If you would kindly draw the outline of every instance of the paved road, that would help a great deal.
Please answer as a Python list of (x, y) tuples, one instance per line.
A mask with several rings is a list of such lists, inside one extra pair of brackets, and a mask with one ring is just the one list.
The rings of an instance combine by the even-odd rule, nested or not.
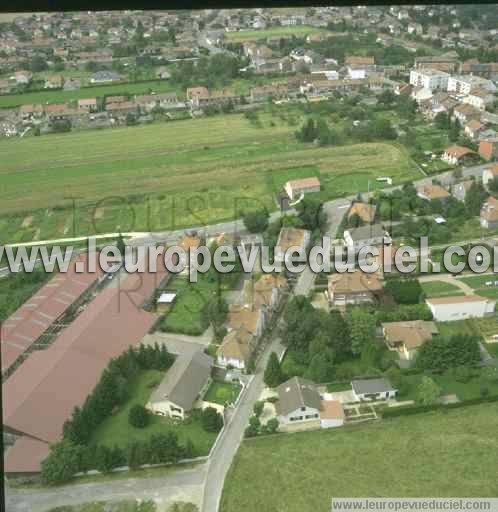
[(52, 489), (40, 489), (24, 490), (6, 489), (6, 512), (44, 512), (58, 506), (82, 504), (93, 500), (106, 501), (116, 501), (130, 499), (154, 499), (159, 504), (168, 505), (175, 501), (194, 501), (200, 505), (202, 498), (202, 492), (206, 475), (206, 464), (201, 464), (189, 469), (172, 470), (171, 474), (160, 477), (133, 478), (78, 484)]
[[(327, 222), (325, 236), (335, 239), (340, 224), (351, 203), (350, 199), (338, 199), (324, 204), (323, 209), (327, 216)], [(308, 265), (299, 276), (297, 282), (293, 291), (295, 295), (307, 295), (312, 288), (316, 279), (316, 275)]]
[(203, 512), (216, 512), (219, 506), (225, 478), (234, 457), (243, 438), (245, 429), (248, 425), (249, 419), (252, 414), (254, 404), (258, 399), (265, 386), (263, 379), (264, 370), (271, 352), (275, 351), (279, 355), (283, 354), (284, 349), (279, 338), (275, 338), (267, 346), (258, 364), (255, 375), (247, 386), (235, 412), (229, 421), (216, 448), (209, 461), (203, 502)]

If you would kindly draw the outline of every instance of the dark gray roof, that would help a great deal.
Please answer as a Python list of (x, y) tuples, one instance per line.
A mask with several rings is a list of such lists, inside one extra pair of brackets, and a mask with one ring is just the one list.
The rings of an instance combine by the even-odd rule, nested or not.
[(371, 379), (361, 379), (353, 380), (351, 383), (353, 391), (358, 395), (365, 394), (379, 393), (396, 390), (386, 378), (375, 378)]
[(205, 354), (201, 350), (191, 354), (178, 356), (160, 384), (152, 394), (150, 400), (151, 403), (156, 403), (168, 400), (181, 407), (186, 411), (191, 410), (194, 403), (197, 399), (208, 378), (210, 377), (213, 364), (213, 358)]
[(349, 233), (353, 241), (366, 240), (371, 238), (375, 238), (384, 236), (385, 232), (381, 224), (370, 224), (372, 225), (367, 225), (356, 228), (348, 229)]
[(277, 391), (279, 396), (279, 400), (277, 409), (279, 414), (284, 416), (304, 406), (320, 410), (321, 398), (313, 382), (298, 377), (294, 377), (277, 387)]

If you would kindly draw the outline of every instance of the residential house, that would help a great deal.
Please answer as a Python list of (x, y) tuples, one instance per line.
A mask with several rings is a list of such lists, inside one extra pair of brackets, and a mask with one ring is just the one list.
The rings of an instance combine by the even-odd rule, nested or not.
[(433, 95), (433, 92), (429, 89), (422, 86), (414, 86), (410, 94), (410, 97), (414, 100), (419, 104), (420, 104), (427, 101), (431, 99)]
[(155, 414), (183, 420), (189, 412), (193, 409), (196, 402), (207, 390), (211, 381), (211, 372), (214, 359), (200, 350), (190, 354), (182, 354), (177, 357), (158, 387), (154, 390), (145, 407)]
[(360, 270), (355, 270), (352, 272), (336, 273), (329, 276), (328, 283), (328, 298), (331, 306), (342, 307), (351, 304), (374, 303), (383, 289), (383, 285), (381, 273), (366, 273)]
[(474, 182), (475, 181), (470, 179), (455, 184), (452, 188), (452, 195), (458, 200), (463, 202), (465, 199), (467, 193), (470, 188)]
[(497, 89), (493, 82), (487, 79), (472, 75), (468, 75), (464, 76), (451, 76), (447, 83), (447, 90), (450, 92), (454, 92), (458, 95), (469, 95), (473, 89), (483, 89), (491, 93), (496, 92)]
[(435, 321), (451, 321), (462, 320), (470, 318), (481, 318), (495, 312), (495, 305), (496, 301), (487, 298), (474, 295), (468, 296), (454, 296), (426, 299), (426, 303), (431, 311)]
[(438, 329), (434, 321), (415, 320), (413, 321), (407, 321), (382, 323), (382, 330), (386, 344), (389, 350), (397, 351), (402, 359), (412, 361), (416, 356), (418, 349), (425, 343), (431, 340), (433, 336), (438, 334)]
[(351, 219), (356, 214), (364, 223), (369, 224), (373, 223), (375, 217), (376, 209), (376, 205), (357, 201), (353, 203), (348, 213), (348, 219)]
[(424, 69), (414, 69), (410, 71), (410, 78), (409, 83), (415, 87), (422, 87), (431, 91), (440, 90), (446, 91), (448, 84), (448, 80), (451, 76), (447, 73), (436, 69), (426, 68)]
[(243, 326), (238, 329), (234, 329), (227, 334), (218, 348), (216, 354), (217, 356), (216, 360), (218, 365), (225, 367), (232, 367), (241, 370), (245, 370), (249, 363), (250, 358), (255, 346), (255, 336)]
[(124, 118), (129, 114), (134, 115), (138, 115), (138, 108), (135, 102), (131, 101), (122, 101), (124, 102), (106, 103), (105, 109), (111, 117), (116, 118)]
[(195, 88), (187, 89), (187, 96), (193, 108), (203, 108), (213, 106), (221, 107), (222, 106), (231, 103), (238, 103), (240, 97), (235, 95), (234, 93), (229, 90), (220, 90), (210, 91), (204, 87), (197, 87)]
[(22, 70), (15, 72), (15, 73), (14, 77), (17, 84), (28, 84), (32, 81), (33, 77), (33, 74), (29, 71), (23, 70)]
[(264, 102), (270, 100), (277, 100), (286, 99), (289, 94), (288, 86), (285, 84), (277, 84), (275, 85), (264, 85), (259, 87), (255, 87), (251, 88), (250, 94), (250, 98), (251, 102)]
[(480, 223), (483, 228), (490, 229), (495, 229), (498, 225), (498, 200), (491, 195), (483, 204), (481, 208), (480, 215)]
[(278, 399), (276, 406), (277, 416), (280, 426), (298, 425), (303, 427), (306, 423), (320, 427), (320, 420), (321, 398), (313, 382), (297, 377), (293, 377), (277, 387)]
[(480, 134), (484, 128), (484, 126), (481, 122), (476, 119), (475, 119), (466, 124), (464, 129), (464, 133), (472, 140), (477, 141), (479, 137)]
[(161, 80), (166, 80), (171, 78), (171, 73), (169, 72), (167, 67), (163, 66), (157, 68), (155, 72), (156, 79), (157, 78)]
[(498, 137), (494, 137), (479, 141), (481, 142), (479, 144), (478, 152), (481, 157), (487, 161), (496, 160), (498, 157)]
[[(434, 70), (450, 73), (454, 72), (458, 66), (458, 55), (454, 56), (444, 55), (434, 56), (415, 57), (414, 67), (417, 69), (436, 69)], [(429, 30), (432, 34), (431, 37), (435, 37), (434, 34), (439, 31), (439, 27), (430, 27)]]
[(90, 80), (91, 83), (108, 83), (117, 82), (122, 80), (122, 76), (115, 72), (111, 71), (97, 71)]
[(97, 99), (95, 98), (89, 98), (85, 99), (82, 99), (78, 100), (78, 108), (84, 110), (88, 112), (96, 112), (98, 108)]
[(484, 111), (488, 106), (493, 104), (495, 100), (495, 96), (490, 92), (484, 89), (479, 88), (473, 90), (466, 96), (462, 100), (464, 103), (469, 104), (480, 111)]
[(290, 257), (285, 253), (290, 249), (305, 251), (307, 248), (311, 238), (311, 231), (290, 227), (283, 227), (280, 231), (276, 246), (275, 247), (275, 262), (283, 263)]
[(454, 108), (459, 105), (458, 101), (451, 97), (445, 92), (440, 91), (436, 93), (431, 97), (427, 103), (426, 112), (432, 120), (434, 118), (440, 113), (446, 113), (451, 116)]
[(22, 122), (30, 122), (34, 120), (42, 118), (44, 112), (42, 104), (25, 104), (20, 107), (19, 111)]
[(388, 379), (384, 378), (374, 378), (370, 379), (354, 379), (351, 383), (353, 393), (357, 401), (366, 401), (385, 400), (395, 398), (398, 390), (392, 386)]
[(252, 304), (255, 309), (262, 309), (265, 314), (269, 317), (273, 312), (277, 310), (283, 295), (283, 293), (287, 286), (287, 280), (283, 275), (275, 274), (263, 274), (256, 282), (246, 281), (245, 291), (247, 296), (247, 303)]
[(344, 425), (345, 419), (345, 415), (343, 407), (341, 402), (337, 400), (321, 400), (320, 419), (320, 424), (321, 428), (332, 428), (339, 427)]
[(391, 244), (391, 239), (389, 235), (385, 230), (381, 224), (371, 224), (369, 225), (363, 226), (356, 228), (352, 228), (344, 231), (343, 237), (345, 245), (349, 250), (353, 250), (358, 253), (362, 247), (369, 246)]
[(66, 79), (63, 86), (63, 90), (66, 91), (70, 91), (77, 90), (81, 88), (81, 80), (78, 78), (70, 78)]
[(479, 120), (481, 117), (481, 111), (469, 104), (461, 104), (454, 108), (453, 113), (453, 117), (459, 120), (460, 124), (463, 126), (472, 120)]
[(374, 66), (375, 64), (375, 58), (372, 56), (346, 56), (344, 63), (346, 67), (347, 66), (357, 67), (358, 66), (362, 67), (367, 66)]
[(437, 200), (446, 201), (450, 197), (450, 193), (446, 189), (439, 185), (427, 185), (417, 189), (417, 196), (423, 199), (428, 201)]
[(475, 152), (466, 147), (454, 145), (450, 147), (446, 148), (441, 158), (444, 161), (452, 165), (460, 165), (469, 159), (475, 156)]
[(482, 177), (482, 181), (484, 186), (488, 186), (488, 183), (498, 177), (498, 165), (494, 165), (492, 166), (484, 169)]
[(7, 80), (0, 79), (0, 94), (7, 94), (11, 91), (12, 87), (10, 82)]
[(257, 309), (251, 305), (241, 305), (233, 304), (229, 306), (226, 324), (226, 327), (229, 332), (243, 328), (252, 334), (253, 336), (258, 337), (262, 335), (265, 325), (265, 316), (261, 309)]
[(305, 194), (319, 192), (321, 189), (321, 185), (319, 179), (316, 177), (310, 177), (302, 179), (294, 180), (290, 180), (284, 185), (284, 189), (288, 196), (291, 201), (297, 200)]
[(59, 75), (52, 75), (48, 77), (47, 78), (45, 82), (44, 87), (46, 89), (60, 89), (63, 87), (64, 83), (64, 79), (63, 75), (57, 74)]

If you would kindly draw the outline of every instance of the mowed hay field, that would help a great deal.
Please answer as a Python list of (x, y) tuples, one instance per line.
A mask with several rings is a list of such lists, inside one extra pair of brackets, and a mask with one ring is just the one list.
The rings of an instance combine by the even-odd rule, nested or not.
[(285, 119), (267, 113), (259, 115), (259, 121), (255, 123), (238, 114), (133, 127), (0, 141), (0, 224), (1, 242), (17, 242), (121, 231), (159, 231), (232, 219), (241, 216), (239, 211), (263, 205), (271, 209), (276, 209), (274, 195), (287, 179), (316, 175), (320, 177), (323, 187), (322, 198), (327, 199), (367, 189), (368, 181), (380, 176), (392, 176), (395, 183), (418, 177), (419, 173), (401, 146), (385, 143), (374, 143), (335, 147), (322, 147), (297, 142), (294, 137), (295, 128)]
[(221, 512), (298, 512), (302, 511), (325, 512), (330, 511), (332, 497), (496, 497), (498, 493), (498, 457), (498, 404), (487, 404), (446, 411), (396, 418), (366, 425), (279, 436), (245, 441), (236, 456), (225, 482), (221, 505)]

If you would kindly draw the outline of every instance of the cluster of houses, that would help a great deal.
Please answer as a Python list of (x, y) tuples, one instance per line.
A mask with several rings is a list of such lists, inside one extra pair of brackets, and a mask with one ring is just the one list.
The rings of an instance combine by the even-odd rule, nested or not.
[(289, 431), (322, 428), (333, 428), (343, 426), (347, 420), (347, 409), (362, 402), (393, 401), (398, 391), (385, 377), (377, 378), (354, 379), (351, 383), (351, 390), (341, 393), (327, 393), (323, 386), (318, 386), (311, 381), (298, 377), (294, 377), (276, 387), (277, 399), (275, 406), (276, 417), (279, 422), (279, 428), (283, 431)]
[[(475, 59), (459, 62), (457, 52), (450, 52), (442, 56), (434, 57), (422, 57), (415, 59), (415, 66), (410, 72), (410, 88), (406, 89), (417, 102), (420, 110), (427, 118), (433, 119), (439, 114), (444, 113), (454, 120), (458, 120), (464, 131), (465, 135), (479, 146), (478, 152), (481, 157), (488, 161), (496, 158), (498, 145), (498, 134), (491, 126), (498, 123), (498, 117), (488, 110), (493, 110), (497, 97), (498, 63), (481, 63)], [(444, 151), (442, 159), (453, 165), (458, 165), (476, 154), (467, 147), (453, 146)]]

